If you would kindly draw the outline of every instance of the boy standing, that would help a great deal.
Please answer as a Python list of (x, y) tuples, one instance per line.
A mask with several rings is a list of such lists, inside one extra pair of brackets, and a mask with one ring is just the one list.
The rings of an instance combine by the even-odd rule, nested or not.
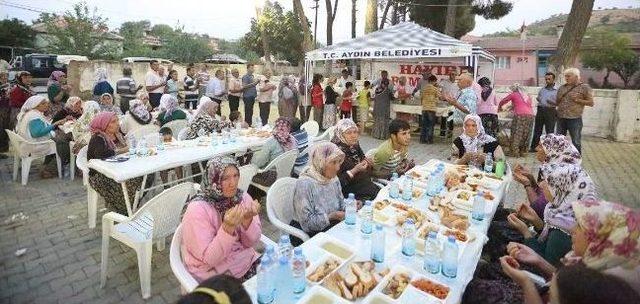
[(342, 103), (340, 104), (341, 116), (340, 114), (341, 119), (346, 118), (351, 118), (352, 116), (352, 111), (353, 89), (353, 83), (351, 82), (346, 82), (345, 87), (345, 89), (342, 95)]
[(436, 122), (436, 104), (441, 95), (441, 94), (436, 86), (437, 78), (435, 75), (430, 75), (427, 79), (427, 84), (421, 88), (422, 119), (420, 141), (420, 143), (425, 143), (429, 144), (433, 143), (434, 126)]

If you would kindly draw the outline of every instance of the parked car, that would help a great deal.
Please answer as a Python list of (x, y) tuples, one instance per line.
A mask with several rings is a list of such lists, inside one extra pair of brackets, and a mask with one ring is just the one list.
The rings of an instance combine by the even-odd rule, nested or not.
[(158, 61), (160, 64), (165, 65), (173, 64), (173, 62), (169, 60), (160, 58), (140, 57), (127, 57), (122, 59), (123, 62), (127, 63), (144, 62), (148, 63), (154, 60)]
[(35, 54), (28, 54), (24, 56), (17, 56), (11, 61), (12, 70), (19, 71), (27, 71), (31, 73), (34, 78), (48, 78), (53, 71), (60, 71), (67, 72), (67, 66), (72, 60), (79, 61), (88, 61), (87, 56), (71, 55), (41, 54), (33, 53)]

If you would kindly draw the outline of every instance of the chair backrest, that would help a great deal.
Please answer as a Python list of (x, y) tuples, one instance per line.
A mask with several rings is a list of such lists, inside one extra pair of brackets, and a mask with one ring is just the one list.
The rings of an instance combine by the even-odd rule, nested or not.
[(19, 155), (21, 150), (20, 147), (23, 142), (27, 141), (19, 135), (13, 131), (8, 129), (4, 129), (8, 135), (10, 142), (11, 146), (13, 146), (14, 152), (14, 153)]
[(365, 153), (365, 156), (368, 158), (373, 158), (373, 157), (377, 151), (377, 148), (374, 148), (369, 150)]
[(325, 132), (321, 135), (315, 138), (317, 139), (314, 140), (329, 140), (329, 141), (333, 138), (335, 131), (335, 126), (332, 126), (325, 130)]
[(309, 137), (312, 138), (317, 136), (319, 132), (319, 125), (316, 121), (310, 120), (302, 124), (301, 129), (306, 131)]
[(188, 128), (184, 128), (178, 132), (177, 136), (177, 140), (185, 140), (187, 136)]
[(170, 266), (175, 276), (178, 280), (183, 288), (186, 292), (190, 292), (197, 287), (198, 283), (195, 279), (189, 272), (185, 266), (182, 260), (181, 253), (181, 245), (182, 239), (181, 230), (182, 228), (180, 223), (176, 229), (171, 242), (170, 249)]
[(148, 124), (128, 133), (127, 136), (135, 136), (136, 139), (139, 139), (147, 135), (154, 134), (158, 134), (159, 132), (159, 127), (156, 125), (152, 124)]
[(165, 127), (169, 128), (172, 130), (172, 134), (177, 138), (181, 130), (185, 129), (188, 123), (189, 122), (185, 119), (182, 119), (178, 120), (174, 120), (169, 122), (162, 126)]
[(275, 166), (277, 174), (277, 178), (290, 177), (296, 159), (298, 155), (298, 150), (294, 148), (294, 149), (285, 152), (274, 159), (269, 166), (272, 164)]
[(38, 155), (46, 155), (46, 153), (53, 153), (56, 151), (51, 151), (45, 147), (54, 143), (52, 140), (46, 140), (34, 142), (30, 142), (20, 135), (9, 129), (5, 129), (10, 141), (10, 144), (13, 148), (13, 153), (19, 157), (25, 157), (33, 154)]
[(271, 186), (267, 192), (266, 204), (267, 208), (267, 213), (270, 221), (278, 221), (287, 226), (294, 219), (293, 205), (293, 201), (296, 183), (297, 179), (289, 177), (284, 178), (280, 178)]
[(161, 193), (154, 197), (142, 206), (133, 216), (132, 222), (142, 218), (150, 216), (153, 221), (153, 239), (165, 237), (173, 233), (180, 222), (181, 213), (185, 203), (190, 194), (194, 192), (194, 184), (190, 182), (186, 182), (177, 185), (165, 190)]
[(255, 165), (250, 164), (243, 166), (239, 167), (240, 179), (237, 187), (243, 191), (247, 191), (252, 179), (255, 175), (257, 173), (258, 169)]

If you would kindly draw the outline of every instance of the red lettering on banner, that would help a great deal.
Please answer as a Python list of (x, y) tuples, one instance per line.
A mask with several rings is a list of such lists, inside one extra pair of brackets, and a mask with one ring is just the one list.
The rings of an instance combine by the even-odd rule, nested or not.
[(408, 81), (410, 86), (415, 87), (417, 87), (419, 82), (421, 78), (422, 77), (409, 77), (409, 79)]
[(418, 65), (417, 64), (412, 74), (421, 74), (422, 72), (422, 66)]
[(396, 83), (398, 82), (399, 78), (398, 76), (391, 76), (391, 82), (395, 84)]
[(400, 74), (412, 74), (412, 73), (411, 69), (412, 65), (400, 65)]

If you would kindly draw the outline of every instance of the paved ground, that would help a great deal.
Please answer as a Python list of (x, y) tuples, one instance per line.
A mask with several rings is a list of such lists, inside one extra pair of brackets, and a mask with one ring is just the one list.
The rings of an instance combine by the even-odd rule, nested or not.
[[(104, 289), (99, 286), (101, 230), (99, 219), (97, 228), (91, 230), (87, 226), (87, 215), (86, 194), (80, 180), (73, 181), (56, 179), (40, 180), (37, 174), (37, 164), (32, 170), (28, 186), (23, 186), (11, 181), (12, 160), (0, 160), (0, 285), (0, 303), (174, 303), (180, 294), (179, 284), (170, 270), (168, 256), (168, 245), (164, 252), (153, 252), (152, 296), (147, 302), (141, 299), (136, 258), (134, 251), (112, 240), (110, 251), (110, 265), (108, 281)], [(623, 144), (597, 139), (585, 139), (584, 146), (585, 159), (584, 164), (596, 183), (604, 198), (640, 207), (640, 145)], [(448, 144), (419, 145), (414, 141), (409, 153), (420, 163), (432, 158), (443, 158), (448, 152)], [(511, 187), (507, 202), (512, 203), (525, 199), (522, 187)], [(264, 233), (273, 239), (279, 234), (268, 222), (264, 216)], [(364, 137), (361, 144), (365, 150), (375, 147), (380, 142), (369, 137)], [(518, 161), (532, 167), (534, 163), (533, 154)], [(18, 257), (14, 252), (24, 248), (27, 252)], [(17, 216), (21, 212), (25, 217)]]

